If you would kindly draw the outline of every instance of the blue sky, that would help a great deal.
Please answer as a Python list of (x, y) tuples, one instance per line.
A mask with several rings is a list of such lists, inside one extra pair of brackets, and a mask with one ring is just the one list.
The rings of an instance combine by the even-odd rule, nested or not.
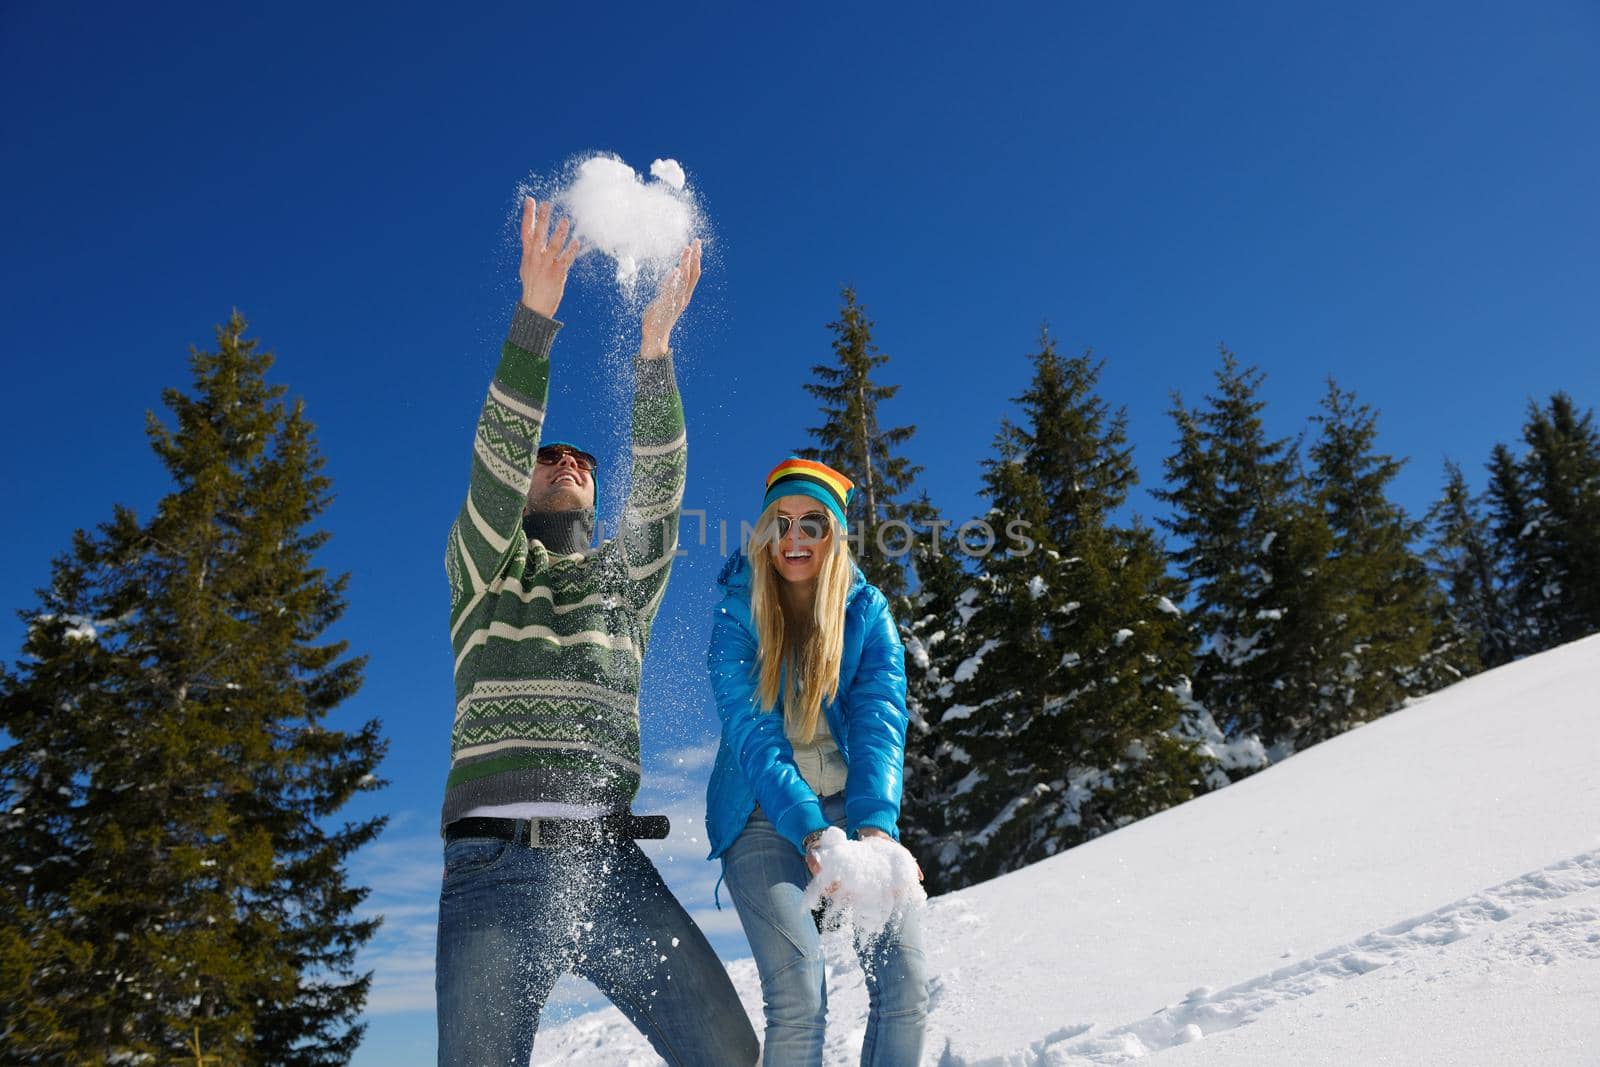
[[(675, 343), (691, 438), (689, 504), (736, 521), (757, 509), (761, 477), (817, 420), (803, 384), (827, 348), (841, 284), (856, 286), (901, 391), (883, 415), (920, 427), (909, 449), (937, 506), (958, 522), (978, 510), (979, 462), (1027, 376), (1026, 356), (1046, 320), (1069, 352), (1091, 346), (1107, 360), (1102, 395), (1128, 410), (1135, 457), (1149, 488), (1171, 446), (1170, 391), (1196, 403), (1209, 387), (1219, 342), (1266, 371), (1269, 431), (1300, 433), (1332, 376), (1380, 411), (1381, 447), (1410, 459), (1395, 495), (1416, 514), (1436, 495), (1447, 455), (1478, 481), (1491, 445), (1516, 438), (1528, 400), (1565, 388), (1587, 409), (1600, 400), (1600, 139), (1600, 8), (1559, 0), (1544, 4), (1039, 4), (979, 15), (967, 4), (859, 5), (832, 13), (751, 5), (470, 5), (464, 14), (394, 3), (362, 13), (312, 6), (9, 4), (0, 9), (0, 88), (9, 106), (1, 146), (0, 347), (7, 365), (0, 428), (7, 492), (0, 602), (21, 609), (74, 529), (102, 521), (117, 500), (146, 511), (166, 488), (141, 428), (162, 387), (186, 383), (185, 354), (237, 305), (280, 360), (275, 376), (308, 401), (336, 487), (325, 565), (353, 574), (342, 634), (373, 659), (346, 721), (379, 715), (392, 739), (388, 790), (361, 807), (394, 815), (392, 831), (359, 865), (391, 920), (370, 958), (380, 977), (363, 1063), (431, 1063), (431, 933), (439, 854), (434, 827), (447, 758), (450, 675), (441, 541), (464, 487), (473, 421), (516, 296), (512, 221), (519, 183), (601, 149), (644, 169), (658, 155), (682, 161), (713, 226), (706, 280)], [(691, 836), (713, 723), (701, 670), (717, 550), (694, 546), (677, 567), (652, 652), (643, 715), (653, 800), (681, 814), (662, 865), (727, 955), (745, 951), (730, 912), (706, 913), (714, 871)], [(620, 321), (601, 271), (587, 271), (568, 290), (556, 360), (550, 430), (620, 458), (623, 417), (611, 376)], [(21, 630), (8, 612), (0, 629), (13, 659)]]

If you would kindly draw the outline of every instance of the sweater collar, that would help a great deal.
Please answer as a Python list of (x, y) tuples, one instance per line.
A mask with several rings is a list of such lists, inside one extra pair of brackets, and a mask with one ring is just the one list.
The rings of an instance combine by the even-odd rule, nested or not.
[(523, 517), (523, 529), (530, 541), (537, 540), (552, 554), (563, 555), (584, 552), (590, 548), (594, 532), (595, 512), (593, 508), (530, 512)]

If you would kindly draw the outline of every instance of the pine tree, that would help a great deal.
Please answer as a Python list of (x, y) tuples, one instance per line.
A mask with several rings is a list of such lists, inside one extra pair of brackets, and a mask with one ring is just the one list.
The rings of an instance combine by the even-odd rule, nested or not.
[(1446, 460), (1444, 487), (1440, 497), (1431, 507), (1427, 517), (1431, 538), (1427, 558), (1443, 598), (1443, 610), (1436, 623), (1444, 642), (1463, 645), (1465, 653), (1456, 664), (1463, 675), (1509, 662), (1512, 657), (1511, 636), (1505, 628), (1506, 617), (1499, 575), (1500, 568), (1489, 529), (1458, 465)]
[(1267, 439), (1260, 416), (1265, 404), (1256, 397), (1263, 377), (1259, 369), (1243, 367), (1222, 347), (1217, 394), (1207, 397), (1207, 408), (1189, 411), (1175, 394), (1172, 412), (1179, 434), (1176, 452), (1165, 461), (1168, 487), (1153, 494), (1174, 508), (1162, 524), (1179, 538), (1180, 547), (1170, 553), (1195, 601), (1193, 623), (1203, 645), (1195, 671), (1195, 695), (1232, 739), (1256, 736), (1283, 755), (1317, 731), (1312, 724), (1332, 713), (1328, 697), (1342, 668), (1337, 620), (1350, 609), (1340, 599), (1326, 563), (1333, 549), (1333, 534), (1321, 509), (1306, 500), (1297, 449), (1286, 439)]
[(854, 480), (857, 492), (851, 507), (852, 532), (860, 532), (855, 545), (857, 559), (868, 580), (893, 600), (907, 591), (902, 559), (906, 545), (933, 513), (922, 502), (907, 499), (922, 468), (898, 452), (915, 433), (915, 426), (881, 427), (878, 415), (878, 403), (891, 399), (900, 387), (875, 383), (872, 373), (891, 358), (878, 350), (872, 339), (873, 324), (852, 287), (841, 289), (843, 303), (839, 319), (827, 325), (835, 333), (832, 345), (838, 364), (817, 364), (812, 369), (818, 380), (804, 388), (821, 402), (824, 424), (807, 429), (817, 445), (799, 450), (802, 456), (828, 464)]
[(1387, 497), (1388, 489), (1404, 462), (1374, 451), (1377, 434), (1376, 413), (1330, 379), (1321, 414), (1312, 419), (1322, 430), (1308, 452), (1313, 462), (1309, 488), (1321, 505), (1334, 539), (1328, 575), (1343, 607), (1336, 624), (1343, 666), (1326, 701), (1327, 713), (1312, 722), (1303, 740), (1316, 741), (1399, 708), (1406, 698), (1421, 695), (1451, 680), (1448, 665), (1429, 656), (1434, 643), (1435, 592), (1424, 561), (1410, 548), (1423, 529)]
[(1164, 554), (1148, 527), (1114, 522), (1137, 478), (1126, 439), (1124, 411), (1112, 411), (1095, 392), (1102, 366), (1088, 355), (1064, 359), (1046, 331), (1034, 356), (1031, 386), (1016, 400), (1025, 416), (1021, 424), (1003, 422), (985, 477), (991, 522), (1010, 528), (1020, 520), (1034, 546), (1008, 538), (1003, 549), (987, 558), (967, 640), (978, 644), (952, 677), (957, 702), (943, 714), (950, 744), (970, 754), (970, 767), (946, 806), (959, 833), (950, 833), (937, 861), (944, 884), (961, 885), (1032, 862), (1193, 796), (1205, 784), (1207, 767), (1189, 736), (1182, 729), (1190, 640), (1178, 607), (1183, 591), (1166, 573)]
[(1528, 450), (1519, 468), (1527, 500), (1526, 524), (1509, 541), (1513, 549), (1513, 566), (1538, 637), (1537, 651), (1578, 639), (1600, 630), (1600, 433), (1595, 429), (1592, 411), (1579, 413), (1570, 395), (1557, 392), (1544, 410), (1531, 403), (1522, 435)]
[(1495, 553), (1502, 566), (1504, 620), (1502, 624), (1513, 660), (1552, 647), (1543, 628), (1542, 609), (1543, 591), (1551, 586), (1549, 567), (1537, 539), (1534, 518), (1537, 506), (1526, 483), (1525, 470), (1505, 444), (1497, 443), (1491, 450), (1487, 496)]
[(9, 743), (0, 753), (4, 819), (0, 861), (15, 874), (0, 924), (0, 981), (9, 991), (0, 1025), (0, 1056), (11, 1062), (193, 1062), (199, 1054), (238, 1064), (345, 1064), (363, 1032), (357, 1023), (371, 976), (354, 973), (354, 955), (378, 924), (353, 914), (367, 891), (346, 881), (346, 859), (381, 830), (382, 818), (325, 825), (355, 793), (381, 785), (373, 775), (385, 747), (375, 720), (351, 732), (329, 728), (326, 717), (360, 686), (364, 660), (324, 635), (343, 613), (346, 578), (330, 576), (313, 561), (329, 534), (313, 527), (331, 498), (310, 422), (265, 376), (274, 359), (246, 338), (237, 312), (217, 333), (218, 351), (191, 353), (194, 392), (164, 391), (174, 427), (148, 416), (150, 443), (176, 484), (146, 523), (121, 506), (95, 533), (79, 532), (31, 611), (22, 659), (0, 686), (0, 724)]
[(940, 720), (954, 699), (954, 674), (969, 653), (968, 626), (979, 594), (975, 578), (963, 565), (957, 544), (935, 534), (917, 542), (911, 558), (916, 591), (908, 596), (901, 627), (906, 653), (908, 722), (900, 822), (902, 841), (921, 862), (931, 892), (946, 889), (937, 859), (953, 828), (949, 820), (948, 804), (955, 786), (971, 767), (971, 755), (949, 741)]
[(1496, 552), (1503, 563), (1505, 628), (1513, 657), (1530, 655), (1600, 630), (1600, 443), (1591, 412), (1579, 413), (1570, 395), (1557, 392), (1544, 410), (1531, 402), (1522, 435), (1527, 451), (1519, 461), (1503, 443), (1492, 449), (1488, 494)]

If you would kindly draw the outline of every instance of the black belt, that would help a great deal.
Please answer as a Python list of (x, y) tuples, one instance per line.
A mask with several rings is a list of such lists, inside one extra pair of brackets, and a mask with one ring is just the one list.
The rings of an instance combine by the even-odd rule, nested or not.
[(446, 843), (462, 838), (494, 838), (529, 847), (560, 847), (609, 840), (642, 839), (663, 839), (668, 836), (670, 824), (666, 815), (640, 816), (624, 811), (592, 819), (546, 818), (518, 819), (487, 817), (458, 818), (445, 828), (444, 836)]

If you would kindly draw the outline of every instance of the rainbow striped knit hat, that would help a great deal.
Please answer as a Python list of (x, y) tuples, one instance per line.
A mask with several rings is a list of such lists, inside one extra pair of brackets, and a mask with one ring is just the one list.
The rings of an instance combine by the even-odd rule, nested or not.
[(854, 494), (854, 483), (842, 474), (823, 463), (803, 459), (797, 456), (790, 456), (771, 470), (766, 481), (766, 492), (762, 507), (763, 514), (774, 501), (785, 496), (800, 495), (812, 497), (828, 507), (838, 519), (841, 527), (848, 529), (847, 508)]

